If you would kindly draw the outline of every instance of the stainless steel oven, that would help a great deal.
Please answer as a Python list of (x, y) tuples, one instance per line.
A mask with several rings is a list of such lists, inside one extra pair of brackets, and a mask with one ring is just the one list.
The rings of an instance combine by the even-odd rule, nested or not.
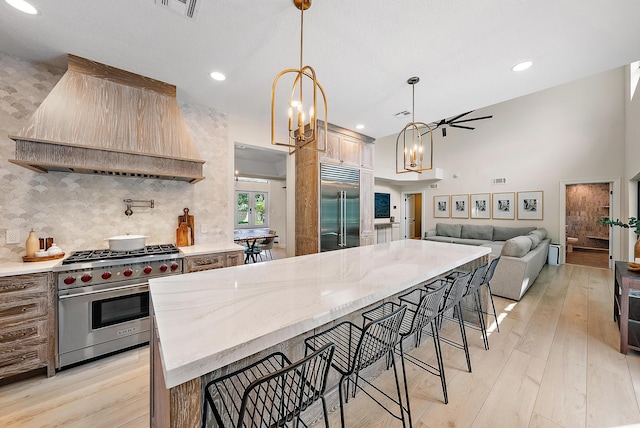
[(182, 273), (182, 260), (179, 254), (173, 253), (166, 255), (156, 255), (128, 258), (102, 260), (95, 262), (63, 266), (57, 268), (58, 296), (58, 368), (64, 367), (147, 343), (149, 339), (149, 301), (148, 278)]

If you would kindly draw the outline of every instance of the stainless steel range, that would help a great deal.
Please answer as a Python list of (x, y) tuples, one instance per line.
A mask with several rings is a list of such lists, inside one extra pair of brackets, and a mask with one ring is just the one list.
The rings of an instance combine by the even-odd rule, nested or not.
[(182, 256), (175, 245), (149, 245), (142, 250), (126, 251), (96, 250), (75, 252), (54, 269), (58, 293), (58, 369), (67, 366), (149, 342), (149, 303), (148, 280), (152, 278), (183, 273)]

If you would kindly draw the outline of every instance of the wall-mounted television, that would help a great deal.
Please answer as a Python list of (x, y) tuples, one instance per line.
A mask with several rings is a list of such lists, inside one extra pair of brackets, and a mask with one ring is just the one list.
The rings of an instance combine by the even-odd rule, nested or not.
[(390, 218), (390, 194), (386, 193), (375, 193), (374, 200), (374, 218)]

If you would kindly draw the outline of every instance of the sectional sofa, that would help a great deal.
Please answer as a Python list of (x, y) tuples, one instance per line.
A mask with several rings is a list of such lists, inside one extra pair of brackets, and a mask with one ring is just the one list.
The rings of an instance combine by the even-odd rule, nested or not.
[(491, 286), (493, 294), (513, 300), (520, 300), (527, 290), (535, 281), (547, 260), (548, 251), (550, 242), (545, 229), (532, 227), (509, 227), (486, 225), (449, 224), (437, 223), (435, 229), (425, 233), (424, 240), (470, 245), (479, 245), (491, 248), (490, 259), (500, 256), (501, 258), (491, 282)]

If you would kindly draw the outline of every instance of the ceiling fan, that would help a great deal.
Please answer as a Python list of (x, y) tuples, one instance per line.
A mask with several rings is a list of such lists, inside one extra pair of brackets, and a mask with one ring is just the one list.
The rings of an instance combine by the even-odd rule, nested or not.
[(460, 125), (460, 123), (465, 123), (480, 120), (489, 119), (493, 117), (492, 115), (474, 118), (462, 119), (464, 117), (468, 115), (474, 111), (470, 111), (447, 119), (443, 119), (438, 122), (434, 122), (429, 125), (432, 125), (432, 130), (442, 128), (442, 136), (446, 138), (446, 127), (462, 128), (463, 129), (473, 130), (476, 128), (468, 126)]

